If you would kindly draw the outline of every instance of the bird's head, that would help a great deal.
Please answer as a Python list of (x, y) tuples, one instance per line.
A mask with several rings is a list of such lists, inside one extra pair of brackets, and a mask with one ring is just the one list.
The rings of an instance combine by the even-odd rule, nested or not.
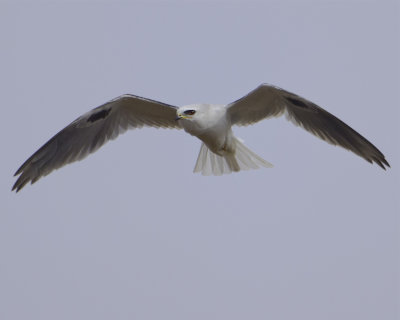
[(182, 125), (186, 131), (199, 133), (201, 131), (217, 126), (217, 125), (225, 122), (226, 114), (226, 108), (222, 105), (198, 104), (194, 104), (181, 107), (177, 110), (177, 115), (176, 120), (182, 121)]
[(180, 107), (177, 111), (177, 115), (176, 120), (183, 120), (181, 119), (190, 120), (195, 120), (199, 115), (199, 106), (197, 105), (188, 105), (190, 106), (186, 106)]

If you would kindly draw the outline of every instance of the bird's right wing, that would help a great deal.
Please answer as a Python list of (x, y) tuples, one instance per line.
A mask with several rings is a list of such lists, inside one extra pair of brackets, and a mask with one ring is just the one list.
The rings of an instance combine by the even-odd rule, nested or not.
[(389, 165), (384, 156), (376, 147), (365, 138), (342, 121), (336, 117), (312, 102), (299, 96), (282, 89), (266, 84), (262, 84), (245, 96), (227, 106), (227, 113), (230, 118), (232, 125), (237, 125), (242, 126), (249, 125), (267, 118), (279, 116), (285, 114), (290, 121), (318, 137), (329, 143), (340, 146), (353, 152), (371, 163), (374, 162), (384, 169)]
[(27, 160), (17, 171), (14, 175), (20, 175), (12, 189), (18, 191), (22, 188), (29, 182), (33, 183), (42, 177), (59, 168), (69, 163), (76, 161), (81, 160), (98, 149), (105, 143), (111, 139), (115, 139), (120, 134), (131, 128), (139, 128), (145, 126), (181, 129), (180, 122), (175, 120), (176, 116), (176, 107), (159, 102), (132, 95), (122, 95), (84, 114), (58, 133), (45, 144)]

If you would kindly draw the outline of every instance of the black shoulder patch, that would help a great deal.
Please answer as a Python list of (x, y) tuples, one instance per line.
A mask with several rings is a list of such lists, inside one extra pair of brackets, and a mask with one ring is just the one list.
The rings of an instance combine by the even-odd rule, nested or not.
[(97, 112), (91, 115), (87, 120), (87, 122), (91, 122), (92, 123), (101, 119), (103, 119), (107, 117), (111, 110), (111, 108), (107, 109), (105, 109)]
[(295, 98), (290, 97), (286, 97), (287, 100), (293, 104), (299, 107), (304, 108), (308, 108), (307, 104), (300, 100)]

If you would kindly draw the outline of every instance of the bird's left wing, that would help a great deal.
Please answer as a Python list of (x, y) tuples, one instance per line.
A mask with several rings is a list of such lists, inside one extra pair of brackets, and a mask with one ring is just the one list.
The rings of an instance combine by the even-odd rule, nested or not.
[(227, 106), (227, 113), (230, 118), (232, 125), (237, 125), (242, 126), (252, 124), (269, 117), (274, 117), (286, 114), (287, 118), (295, 124), (300, 126), (316, 136), (332, 144), (341, 146), (353, 152), (371, 163), (374, 162), (384, 169), (389, 165), (384, 156), (375, 146), (353, 129), (336, 117), (315, 104), (299, 96), (279, 88), (266, 84), (262, 84), (245, 96)]
[(29, 182), (33, 183), (42, 177), (47, 175), (54, 170), (74, 161), (81, 160), (98, 149), (110, 139), (114, 139), (120, 134), (131, 128), (139, 128), (146, 126), (168, 128), (181, 128), (180, 122), (175, 120), (176, 116), (176, 107), (159, 102), (132, 95), (122, 95), (84, 114), (59, 132), (30, 157), (17, 171), (14, 175), (20, 175), (12, 189), (18, 191), (22, 188)]

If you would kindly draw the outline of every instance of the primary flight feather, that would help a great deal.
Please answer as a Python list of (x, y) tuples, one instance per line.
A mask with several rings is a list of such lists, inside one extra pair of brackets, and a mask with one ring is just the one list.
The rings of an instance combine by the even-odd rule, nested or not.
[(232, 125), (245, 126), (255, 123), (266, 118), (279, 116), (285, 114), (289, 120), (322, 139), (328, 142), (348, 149), (371, 163), (376, 162), (381, 168), (390, 167), (383, 154), (370, 142), (343, 122), (317, 105), (297, 95), (271, 85), (263, 84), (242, 98), (228, 105), (196, 104), (178, 108), (174, 106), (132, 95), (122, 95), (84, 114), (54, 136), (27, 160), (23, 164), (14, 175), (20, 175), (12, 189), (18, 192), (29, 182), (33, 183), (54, 170), (74, 161), (81, 160), (101, 147), (104, 143), (129, 129), (140, 128), (144, 126), (182, 129), (203, 141), (194, 170), (205, 175), (219, 175), (238, 171), (262, 167), (271, 167), (272, 165), (247, 148), (232, 132)]

